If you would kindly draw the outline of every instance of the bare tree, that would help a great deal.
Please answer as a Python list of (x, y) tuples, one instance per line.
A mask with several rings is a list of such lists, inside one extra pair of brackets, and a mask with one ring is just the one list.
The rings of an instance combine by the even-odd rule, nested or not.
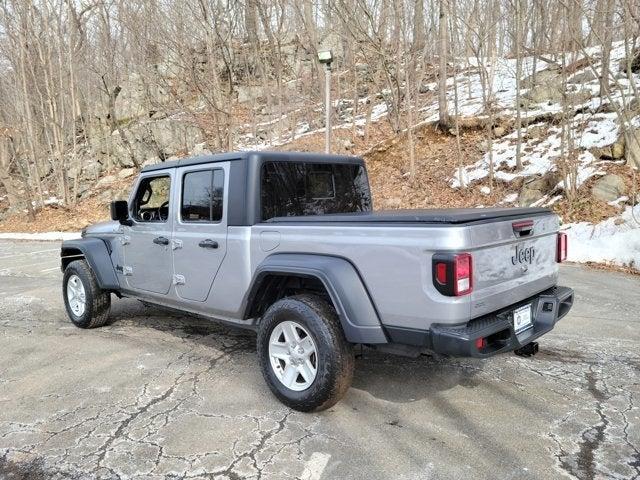
[(450, 122), (447, 101), (447, 64), (448, 42), (448, 28), (447, 24), (448, 18), (448, 0), (439, 0), (439, 47), (438, 51), (439, 57), (439, 73), (438, 96), (439, 124), (442, 129), (448, 129)]

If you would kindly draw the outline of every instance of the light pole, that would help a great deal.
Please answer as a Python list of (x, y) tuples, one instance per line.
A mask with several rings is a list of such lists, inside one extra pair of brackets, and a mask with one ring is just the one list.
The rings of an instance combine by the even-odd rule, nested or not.
[(331, 97), (330, 93), (331, 83), (331, 64), (333, 60), (332, 50), (324, 50), (318, 52), (318, 61), (325, 66), (325, 153), (330, 153), (331, 149)]

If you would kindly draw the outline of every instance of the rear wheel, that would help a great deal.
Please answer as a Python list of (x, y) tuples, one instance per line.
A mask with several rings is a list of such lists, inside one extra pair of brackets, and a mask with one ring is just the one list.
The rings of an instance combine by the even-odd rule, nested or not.
[(110, 293), (99, 288), (95, 275), (85, 260), (77, 260), (72, 262), (66, 267), (63, 278), (63, 298), (68, 317), (79, 328), (93, 328), (105, 325), (108, 321), (111, 302)]
[(339, 401), (349, 388), (353, 376), (354, 358), (352, 347), (346, 340), (335, 311), (332, 306), (318, 296), (305, 294), (285, 298), (276, 302), (267, 310), (260, 324), (258, 336), (258, 354), (264, 378), (272, 391), (279, 400), (291, 408), (302, 411), (317, 411), (329, 408)]

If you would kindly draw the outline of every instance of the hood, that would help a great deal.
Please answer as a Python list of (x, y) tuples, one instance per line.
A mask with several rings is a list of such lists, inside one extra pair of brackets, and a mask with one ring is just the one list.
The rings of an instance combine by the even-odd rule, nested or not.
[(121, 224), (117, 221), (106, 221), (104, 222), (100, 222), (89, 226), (83, 229), (83, 236), (87, 235), (110, 234), (115, 234), (122, 233)]

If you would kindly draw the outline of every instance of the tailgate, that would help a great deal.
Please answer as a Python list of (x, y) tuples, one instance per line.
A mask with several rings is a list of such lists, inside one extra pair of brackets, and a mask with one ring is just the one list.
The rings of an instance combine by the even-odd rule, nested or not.
[(468, 226), (472, 247), (474, 288), (471, 297), (471, 314), (472, 318), (506, 307), (556, 285), (558, 274), (558, 266), (556, 260), (557, 233), (559, 225), (557, 216), (553, 214), (527, 217)]

